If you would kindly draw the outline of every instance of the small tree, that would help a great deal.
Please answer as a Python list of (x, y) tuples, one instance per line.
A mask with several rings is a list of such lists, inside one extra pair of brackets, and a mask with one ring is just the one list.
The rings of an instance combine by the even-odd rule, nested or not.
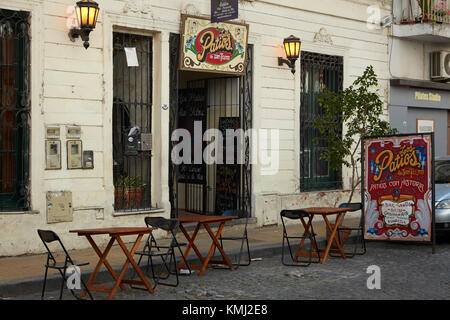
[[(322, 109), (321, 115), (315, 122), (314, 126), (319, 132), (323, 140), (327, 142), (328, 146), (321, 155), (321, 159), (328, 161), (331, 168), (338, 171), (343, 165), (352, 169), (351, 180), (351, 191), (348, 202), (351, 202), (355, 191), (361, 182), (361, 178), (358, 166), (361, 161), (360, 149), (363, 136), (377, 136), (395, 133), (396, 129), (391, 129), (389, 123), (381, 119), (383, 112), (383, 103), (380, 98), (378, 92), (378, 80), (372, 66), (368, 66), (362, 76), (358, 77), (351, 86), (340, 92), (333, 92), (327, 89), (319, 95), (319, 103)], [(342, 134), (342, 125), (345, 124), (346, 132)], [(316, 138), (314, 143), (318, 143), (318, 138)]]

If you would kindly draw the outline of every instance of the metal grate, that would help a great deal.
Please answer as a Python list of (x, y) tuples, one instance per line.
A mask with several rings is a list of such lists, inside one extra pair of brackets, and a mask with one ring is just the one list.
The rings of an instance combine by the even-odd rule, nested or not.
[[(145, 36), (121, 33), (114, 33), (114, 50), (113, 54), (114, 68), (113, 79), (114, 83), (113, 128), (113, 147), (115, 198), (114, 210), (123, 211), (137, 211), (151, 208), (151, 155), (152, 89), (152, 38)], [(135, 51), (138, 65), (132, 59)]]
[[(301, 59), (301, 100), (300, 123), (300, 167), (301, 171), (300, 184), (300, 190), (304, 191), (325, 190), (338, 189), (342, 187), (341, 178), (341, 172), (330, 169), (327, 161), (320, 159), (321, 154), (327, 147), (327, 142), (321, 139), (318, 130), (313, 127), (316, 119), (321, 116), (321, 109), (319, 105), (318, 98), (319, 94), (326, 88), (335, 92), (341, 91), (343, 84), (343, 58), (338, 56), (333, 56), (308, 52), (302, 52)], [(319, 138), (319, 142), (315, 145), (313, 141), (315, 137)], [(335, 121), (341, 121), (338, 115)]]
[[(248, 47), (246, 76), (236, 77), (218, 75), (213, 78), (205, 78), (198, 80), (180, 81), (180, 74), (177, 68), (179, 48), (179, 35), (171, 34), (171, 74), (170, 129), (172, 133), (176, 128), (192, 129), (194, 121), (202, 121), (202, 133), (209, 129), (218, 129), (223, 133), (228, 129), (241, 129), (246, 130), (252, 127), (252, 46)], [(226, 210), (243, 210), (247, 212), (251, 212), (251, 184), (250, 141), (248, 137), (243, 142), (244, 163), (234, 164), (181, 164), (177, 166), (171, 162), (169, 173), (170, 200), (172, 205), (172, 216), (177, 216), (179, 209), (209, 215), (220, 215)], [(235, 141), (235, 153), (237, 149), (237, 141)], [(208, 143), (203, 143), (204, 150)], [(174, 147), (173, 141), (170, 150)]]
[(30, 107), (29, 81), (30, 45), (29, 28), (29, 13), (25, 12), (0, 9), (0, 93), (1, 97), (0, 112), (0, 129), (1, 133), (0, 142), (0, 211), (28, 210), (29, 206), (28, 191), (29, 181), (29, 129)]

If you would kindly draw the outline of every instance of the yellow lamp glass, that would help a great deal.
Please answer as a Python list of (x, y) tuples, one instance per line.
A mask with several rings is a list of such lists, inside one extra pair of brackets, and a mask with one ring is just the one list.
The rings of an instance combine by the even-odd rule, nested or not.
[(300, 39), (295, 37), (291, 35), (291, 36), (287, 38), (284, 41), (284, 45), (287, 59), (298, 59), (300, 51), (300, 47), (301, 43)]
[(77, 3), (76, 12), (79, 25), (81, 27), (95, 28), (98, 16), (99, 8), (97, 3), (89, 0), (84, 0)]

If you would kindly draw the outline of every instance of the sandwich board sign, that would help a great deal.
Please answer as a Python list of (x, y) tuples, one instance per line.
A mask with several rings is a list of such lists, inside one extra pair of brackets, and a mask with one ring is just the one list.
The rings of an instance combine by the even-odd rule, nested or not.
[(364, 138), (362, 145), (363, 164), (362, 181), (362, 196), (364, 208), (364, 238), (368, 240), (385, 240), (400, 241), (433, 242), (434, 249), (434, 204), (434, 149), (433, 143), (434, 133), (425, 134), (412, 134)]

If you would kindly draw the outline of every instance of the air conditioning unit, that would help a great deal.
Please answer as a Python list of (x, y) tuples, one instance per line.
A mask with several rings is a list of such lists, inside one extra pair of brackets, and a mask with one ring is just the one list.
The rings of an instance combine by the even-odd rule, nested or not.
[(450, 51), (441, 51), (437, 52), (430, 52), (430, 75), (432, 81), (446, 81), (444, 82), (450, 81)]

